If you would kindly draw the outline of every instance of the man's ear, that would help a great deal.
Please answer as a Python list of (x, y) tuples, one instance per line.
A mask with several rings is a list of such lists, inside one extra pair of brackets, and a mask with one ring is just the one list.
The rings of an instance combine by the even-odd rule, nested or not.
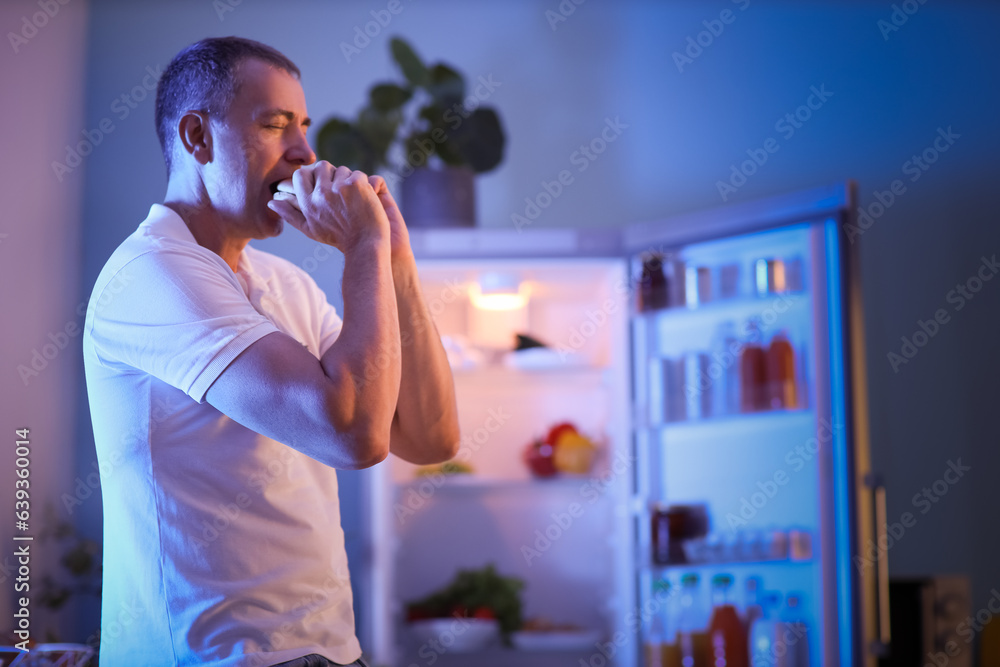
[(212, 160), (212, 137), (207, 114), (200, 111), (190, 110), (183, 114), (178, 123), (178, 136), (184, 151), (193, 156), (198, 163), (202, 165), (206, 164)]

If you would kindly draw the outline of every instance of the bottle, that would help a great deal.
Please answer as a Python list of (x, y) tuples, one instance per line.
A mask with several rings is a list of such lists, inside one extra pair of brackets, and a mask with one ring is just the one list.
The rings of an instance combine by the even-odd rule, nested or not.
[(740, 410), (739, 360), (737, 356), (739, 348), (734, 321), (726, 321), (716, 326), (710, 345), (709, 377), (712, 383), (711, 417), (737, 414)]
[(767, 363), (767, 355), (760, 343), (761, 339), (760, 324), (758, 318), (752, 317), (746, 325), (746, 340), (740, 355), (740, 412), (748, 413), (766, 409), (765, 390)]
[(781, 620), (785, 625), (787, 639), (788, 667), (809, 667), (809, 633), (802, 606), (802, 596), (798, 593), (789, 593), (786, 598), (786, 604), (781, 615)]
[(675, 591), (668, 580), (664, 579), (657, 594), (662, 603), (659, 616), (661, 622), (660, 667), (682, 667), (680, 648), (677, 638), (677, 596), (673, 594)]
[[(662, 658), (663, 646), (666, 638), (665, 627), (667, 619), (665, 617), (666, 611), (666, 604), (661, 608), (661, 612), (652, 618), (644, 641), (645, 667), (665, 667)], [(654, 582), (652, 587), (654, 599), (666, 599), (665, 591), (669, 591), (669, 582), (663, 578)]]
[(767, 350), (766, 370), (767, 384), (767, 409), (779, 410), (784, 409), (794, 409), (798, 407), (798, 392), (796, 384), (795, 353), (788, 336), (787, 332), (782, 330), (774, 335)]
[(663, 255), (652, 253), (643, 259), (639, 293), (640, 304), (639, 306), (640, 312), (665, 308), (668, 304), (668, 291), (667, 280), (663, 270)]
[(711, 654), (710, 665), (725, 665), (725, 667), (748, 667), (748, 640), (745, 628), (735, 607), (729, 597), (733, 579), (729, 574), (718, 574), (712, 580), (713, 613), (709, 627), (709, 637)]
[(780, 595), (775, 592), (766, 592), (761, 597), (762, 616), (754, 621), (749, 628), (749, 653), (751, 667), (790, 667), (788, 647), (784, 645), (786, 628), (784, 624), (774, 618), (774, 609), (779, 605)]
[(711, 667), (710, 659), (708, 629), (708, 615), (700, 595), (699, 576), (693, 573), (688, 573), (681, 578), (681, 598), (677, 637), (682, 667)]
[(745, 583), (743, 621), (745, 627), (749, 630), (755, 621), (763, 615), (763, 611), (761, 603), (761, 578), (756, 576), (751, 576), (746, 579)]

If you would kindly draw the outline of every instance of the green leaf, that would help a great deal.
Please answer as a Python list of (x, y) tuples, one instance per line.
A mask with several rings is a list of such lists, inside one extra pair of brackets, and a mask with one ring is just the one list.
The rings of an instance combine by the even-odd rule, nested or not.
[(398, 110), (383, 113), (373, 109), (363, 109), (359, 116), (356, 128), (373, 153), (377, 157), (376, 161), (384, 163), (389, 148), (396, 137), (399, 125), (402, 119), (402, 114)]
[[(449, 106), (452, 99), (460, 101), (465, 97), (465, 80), (457, 71), (442, 63), (437, 63), (429, 72), (429, 83), (426, 88), (428, 92), (437, 104), (441, 106)], [(446, 105), (445, 100), (450, 100)]]
[(409, 608), (418, 608), (440, 617), (449, 617), (456, 606), (463, 606), (471, 614), (479, 607), (489, 607), (497, 618), (504, 643), (510, 645), (510, 634), (522, 626), (522, 604), (520, 593), (525, 583), (520, 579), (498, 575), (492, 563), (479, 570), (460, 570), (450, 584), (424, 599), (409, 604)]
[(497, 114), (491, 109), (480, 107), (471, 113), (450, 135), (463, 159), (475, 173), (482, 173), (493, 169), (502, 161), (505, 142), (505, 137)]
[(386, 83), (375, 85), (371, 90), (369, 94), (372, 107), (377, 110), (385, 112), (395, 110), (401, 107), (412, 97), (412, 93), (409, 89), (403, 88), (395, 84)]
[(393, 37), (390, 42), (390, 48), (394, 59), (399, 66), (404, 76), (413, 87), (426, 87), (430, 81), (430, 76), (426, 67), (410, 45), (399, 37)]
[(321, 128), (316, 141), (318, 158), (325, 160), (337, 166), (345, 165), (352, 169), (359, 169), (368, 173), (372, 173), (378, 157), (373, 149), (357, 129), (348, 122), (338, 118), (331, 118)]

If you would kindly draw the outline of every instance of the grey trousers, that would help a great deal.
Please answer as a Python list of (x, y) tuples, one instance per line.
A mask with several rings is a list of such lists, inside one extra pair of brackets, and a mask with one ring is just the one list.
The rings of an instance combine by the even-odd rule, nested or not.
[(273, 667), (369, 667), (363, 659), (359, 659), (349, 665), (343, 666), (339, 663), (335, 663), (320, 655), (316, 654), (311, 654), (292, 660), (274, 665)]

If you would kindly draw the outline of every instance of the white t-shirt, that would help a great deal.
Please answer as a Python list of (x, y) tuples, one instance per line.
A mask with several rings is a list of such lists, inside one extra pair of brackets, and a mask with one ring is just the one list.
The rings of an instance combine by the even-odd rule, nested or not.
[(247, 246), (241, 254), (236, 274), (217, 254), (197, 244), (181, 217), (167, 207), (154, 204), (147, 219), (113, 253), (98, 278), (89, 304), (83, 342), (87, 384), (101, 473), (104, 508), (104, 568), (101, 665), (270, 665), (316, 652), (340, 663), (351, 663), (362, 655), (355, 629), (335, 470), (289, 447), (239, 425), (203, 400), (209, 387), (235, 357), (260, 338), (279, 331), (294, 338), (319, 359), (337, 338), (343, 323), (312, 278), (288, 261)]

